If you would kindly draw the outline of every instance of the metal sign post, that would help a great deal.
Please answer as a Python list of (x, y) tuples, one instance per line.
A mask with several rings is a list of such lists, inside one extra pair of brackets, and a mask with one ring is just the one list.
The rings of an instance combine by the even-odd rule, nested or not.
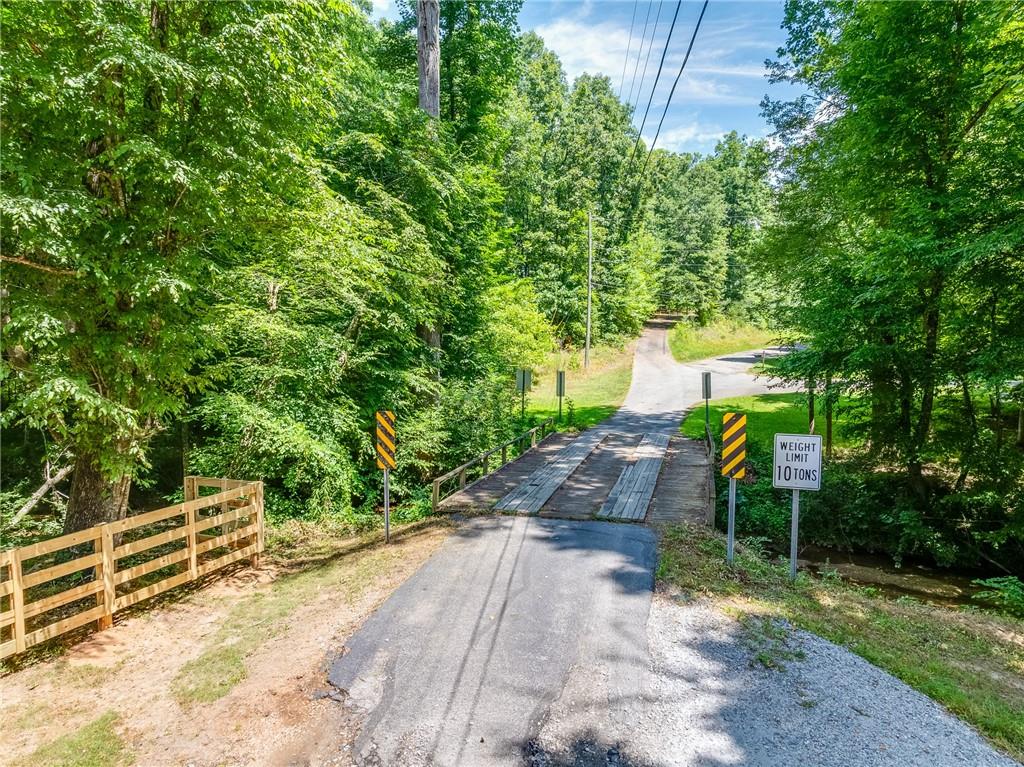
[(799, 490), (819, 491), (821, 483), (821, 475), (822, 439), (820, 435), (807, 435), (775, 434), (773, 472), (773, 487), (793, 490), (791, 520), (790, 566), (790, 578), (795, 581), (797, 574), (799, 511)]
[(390, 493), (389, 482), (390, 470), (385, 468), (383, 485), (384, 491), (384, 520), (385, 542), (389, 544), (390, 538), (390, 532), (389, 528), (390, 518)]
[(532, 371), (528, 369), (516, 369), (516, 386), (517, 390), (521, 395), (521, 420), (525, 422), (525, 394), (531, 388), (532, 378)]
[(705, 401), (705, 423), (708, 428), (710, 424), (709, 417), (709, 401), (711, 397), (711, 374), (709, 370), (702, 373), (702, 383), (703, 397)]
[(558, 398), (558, 422), (561, 423), (562, 415), (562, 403), (565, 392), (565, 370), (559, 370), (556, 374), (556, 395)]
[(734, 559), (735, 527), (736, 480), (730, 476), (728, 488), (728, 512), (727, 535), (727, 563), (732, 564)]
[(746, 415), (731, 412), (723, 414), (722, 455), (722, 475), (729, 478), (729, 499), (727, 537), (727, 562), (732, 565), (734, 557), (735, 529), (736, 480), (745, 477)]
[(390, 470), (396, 467), (395, 449), (396, 437), (395, 416), (392, 411), (377, 411), (375, 416), (376, 426), (376, 442), (375, 446), (377, 467), (383, 471), (384, 513), (385, 540), (387, 544), (390, 540), (390, 484), (389, 480)]

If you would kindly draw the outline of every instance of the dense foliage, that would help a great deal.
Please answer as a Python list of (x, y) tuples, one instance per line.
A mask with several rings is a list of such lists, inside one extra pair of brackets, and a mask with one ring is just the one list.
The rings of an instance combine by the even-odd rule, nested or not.
[[(400, 499), (416, 500), (429, 476), (485, 449), (518, 428), (511, 369), (539, 364), (555, 345), (579, 345), (586, 325), (587, 213), (593, 215), (595, 339), (634, 335), (658, 304), (691, 311), (705, 321), (725, 311), (741, 313), (755, 294), (746, 263), (766, 210), (764, 149), (731, 135), (712, 159), (657, 153), (641, 178), (646, 151), (607, 78), (584, 75), (569, 85), (557, 58), (536, 35), (519, 33), (517, 2), (445, 2), (441, 13), (441, 120), (433, 121), (417, 108), (415, 30), (409, 5), (398, 23), (371, 24), (363, 8), (346, 3), (225, 3), (128, 0), (38, 3), (13, 0), (2, 5), (3, 219), (3, 514), (10, 514), (50, 471), (74, 464), (64, 526), (68, 530), (123, 515), (128, 505), (159, 503), (181, 485), (182, 472), (266, 479), (269, 512), (276, 518), (325, 516), (373, 524), (379, 483), (373, 466), (369, 426), (375, 409), (387, 407), (398, 413), (400, 467), (392, 484)], [(36, 511), (62, 516), (63, 505), (53, 493)]]
[(769, 231), (761, 257), (790, 300), (780, 305), (779, 320), (804, 347), (781, 363), (787, 377), (806, 383), (827, 406), (847, 394), (845, 420), (855, 424), (864, 444), (830, 472), (832, 489), (810, 503), (826, 504), (829, 517), (858, 525), (857, 540), (901, 554), (924, 553), (943, 563), (988, 561), (1019, 570), (1024, 562), (1024, 401), (1024, 129), (1024, 6), (1020, 2), (870, 3), (838, 1), (788, 3), (784, 24), (789, 36), (774, 66), (774, 76), (805, 86), (807, 93), (794, 102), (765, 104), (786, 146), (781, 154), (778, 222)]

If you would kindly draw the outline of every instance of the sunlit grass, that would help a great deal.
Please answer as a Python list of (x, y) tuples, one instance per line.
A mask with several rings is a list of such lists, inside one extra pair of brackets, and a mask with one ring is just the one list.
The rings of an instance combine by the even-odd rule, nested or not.
[(108, 711), (92, 722), (73, 732), (64, 735), (42, 746), (27, 758), (16, 763), (19, 767), (117, 767), (130, 764), (134, 761), (133, 756), (122, 739), (114, 729), (119, 720), (118, 714)]
[(946, 706), (1016, 758), (1024, 758), (1024, 677), (1020, 674), (1024, 657), (1024, 621), (981, 611), (934, 606), (906, 598), (890, 599), (873, 590), (857, 587), (833, 578), (816, 579), (802, 573), (795, 584), (788, 582), (786, 563), (772, 563), (748, 547), (738, 546), (734, 567), (725, 564), (725, 540), (720, 534), (704, 527), (681, 525), (665, 531), (660, 542), (658, 577), (662, 582), (690, 594), (708, 597), (744, 621), (751, 616), (784, 618), (798, 626), (842, 645)]
[(558, 400), (555, 394), (556, 372), (560, 367), (566, 371), (566, 394), (563, 404), (561, 427), (565, 428), (568, 415), (568, 401), (573, 401), (575, 427), (581, 429), (589, 427), (603, 420), (615, 412), (622, 403), (630, 387), (635, 343), (628, 343), (596, 346), (592, 349), (589, 368), (584, 370), (582, 350), (552, 354), (547, 364), (536, 374), (533, 391), (529, 394), (527, 402), (528, 413), (539, 420), (558, 415)]
[(669, 333), (669, 345), (675, 359), (680, 362), (688, 362), (718, 356), (729, 353), (762, 348), (771, 343), (773, 336), (771, 332), (754, 326), (727, 320), (722, 320), (704, 327), (697, 327), (686, 322), (678, 323)]

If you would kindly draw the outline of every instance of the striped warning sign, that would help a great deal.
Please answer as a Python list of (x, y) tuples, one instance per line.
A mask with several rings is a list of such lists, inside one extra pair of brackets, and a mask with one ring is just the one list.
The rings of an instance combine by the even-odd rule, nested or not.
[(738, 413), (725, 413), (723, 417), (722, 458), (722, 475), (734, 479), (742, 479), (745, 475), (744, 463), (746, 454), (745, 450), (746, 436), (746, 415)]
[(384, 470), (396, 469), (395, 448), (396, 439), (395, 422), (395, 414), (391, 411), (376, 411), (376, 445), (377, 467)]

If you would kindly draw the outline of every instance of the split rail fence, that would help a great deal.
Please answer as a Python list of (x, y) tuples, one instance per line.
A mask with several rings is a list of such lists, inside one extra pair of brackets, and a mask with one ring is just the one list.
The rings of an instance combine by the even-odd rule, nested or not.
[(0, 552), (0, 659), (18, 653), (39, 643), (94, 622), (100, 631), (113, 625), (113, 613), (246, 558), (255, 566), (264, 547), (263, 483), (191, 476), (184, 478), (185, 502), (15, 549)]

